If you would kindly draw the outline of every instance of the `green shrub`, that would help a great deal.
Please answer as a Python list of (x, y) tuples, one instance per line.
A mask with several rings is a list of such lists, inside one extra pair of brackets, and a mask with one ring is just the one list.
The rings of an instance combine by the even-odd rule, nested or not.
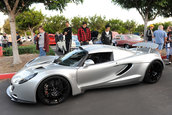
[[(19, 53), (20, 54), (39, 54), (39, 52), (40, 51), (36, 50), (36, 46), (34, 45), (30, 45), (28, 46), (20, 46), (18, 47)], [(12, 56), (13, 55), (12, 51), (12, 47), (8, 48), (4, 48), (3, 51), (3, 55), (6, 56)], [(49, 53), (48, 51), (47, 55), (55, 55), (54, 51), (50, 48)]]

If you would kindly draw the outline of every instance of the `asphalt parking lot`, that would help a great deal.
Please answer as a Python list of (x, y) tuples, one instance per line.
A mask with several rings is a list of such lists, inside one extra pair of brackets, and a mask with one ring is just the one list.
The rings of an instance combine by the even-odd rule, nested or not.
[(0, 81), (0, 115), (56, 115), (171, 115), (172, 113), (172, 65), (170, 66), (166, 66), (161, 79), (158, 83), (152, 85), (141, 83), (140, 84), (121, 87), (110, 88), (102, 89), (97, 89), (88, 91), (81, 95), (71, 97), (63, 103), (59, 105), (51, 106), (43, 105), (39, 103), (37, 104), (23, 104), (12, 102), (10, 99), (6, 94), (6, 89), (10, 83), (10, 82), (11, 81), (7, 80)]

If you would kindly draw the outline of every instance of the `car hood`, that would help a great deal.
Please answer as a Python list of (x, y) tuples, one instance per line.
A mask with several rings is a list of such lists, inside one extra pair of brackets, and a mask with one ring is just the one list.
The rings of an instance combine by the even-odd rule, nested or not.
[(40, 56), (42, 57), (38, 57), (34, 59), (27, 63), (26, 63), (25, 67), (35, 66), (38, 65), (42, 65), (47, 64), (45, 65), (53, 63), (55, 59), (58, 59), (60, 57), (58, 56)]

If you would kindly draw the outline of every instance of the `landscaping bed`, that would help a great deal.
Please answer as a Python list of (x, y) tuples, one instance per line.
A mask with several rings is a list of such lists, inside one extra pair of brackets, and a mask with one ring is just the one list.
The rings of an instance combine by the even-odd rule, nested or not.
[[(33, 45), (19, 46), (18, 49), (20, 55), (23, 54), (39, 54), (39, 52), (40, 51), (36, 50), (36, 45), (32, 44)], [(3, 48), (3, 55), (6, 56), (12, 56), (13, 55), (12, 52), (12, 47), (7, 47), (9, 48)], [(55, 55), (54, 51), (50, 48), (49, 49), (49, 53), (48, 51), (47, 55)]]
[(38, 54), (24, 54), (20, 55), (20, 57), (22, 61), (22, 62), (23, 63), (19, 64), (13, 66), (12, 64), (13, 60), (13, 57), (11, 56), (6, 56), (0, 57), (0, 71), (1, 75), (3, 73), (10, 73), (19, 71), (27, 62), (39, 56)]
[[(12, 65), (13, 61), (12, 47), (7, 48), (3, 48), (3, 55), (4, 56), (0, 57), (0, 73), (10, 73), (19, 71), (27, 62), (39, 56), (39, 52), (40, 51), (36, 50), (36, 45), (30, 42), (25, 42), (23, 45), (18, 47), (18, 52), (19, 50), (20, 57), (22, 61), (22, 63), (17, 65)], [(55, 53), (50, 47), (50, 51), (46, 54), (49, 55), (55, 55)]]

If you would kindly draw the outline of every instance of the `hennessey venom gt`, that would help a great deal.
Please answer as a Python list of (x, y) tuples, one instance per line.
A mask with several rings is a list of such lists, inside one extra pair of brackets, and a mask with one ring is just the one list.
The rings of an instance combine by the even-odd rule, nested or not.
[(53, 56), (38, 57), (27, 63), (19, 72), (15, 74), (11, 80), (11, 85), (7, 89), (7, 93), (13, 101), (31, 103), (36, 103), (38, 100), (45, 104), (57, 104), (62, 102), (67, 99), (70, 94), (75, 95), (80, 94), (89, 89), (101, 88), (119, 86), (133, 84), (141, 82), (152, 83), (156, 83), (161, 77), (164, 66), (163, 62), (160, 55), (156, 49), (159, 45), (152, 43), (139, 43), (134, 45), (137, 48), (127, 49), (105, 45), (88, 45), (82, 46), (75, 50), (61, 57)]

